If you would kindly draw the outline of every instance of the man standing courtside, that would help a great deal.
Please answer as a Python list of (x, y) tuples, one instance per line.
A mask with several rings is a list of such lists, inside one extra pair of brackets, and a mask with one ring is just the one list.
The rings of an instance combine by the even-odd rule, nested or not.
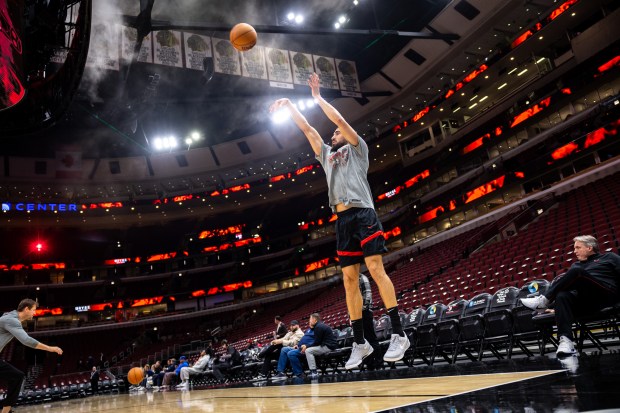
[[(37, 305), (36, 301), (29, 299), (24, 299), (19, 304), (16, 310), (3, 314), (0, 318), (0, 352), (13, 338), (17, 338), (23, 345), (33, 348), (50, 352), (54, 352), (60, 355), (64, 352), (58, 347), (48, 346), (29, 336), (23, 328), (22, 323), (33, 318)], [(14, 367), (10, 364), (3, 360), (0, 360), (0, 380), (7, 383), (7, 390), (1, 413), (7, 413), (11, 412), (11, 406), (17, 401), (24, 377), (24, 373)]]

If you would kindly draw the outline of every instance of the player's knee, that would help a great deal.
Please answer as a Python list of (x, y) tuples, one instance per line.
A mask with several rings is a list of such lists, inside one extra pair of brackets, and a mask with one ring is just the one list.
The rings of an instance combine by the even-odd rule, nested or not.
[(373, 277), (381, 276), (384, 275), (383, 265), (381, 256), (375, 256), (367, 259), (365, 263), (369, 271)]
[(572, 293), (568, 291), (562, 291), (557, 294), (555, 299), (556, 303), (559, 303), (570, 302), (570, 301), (572, 297)]

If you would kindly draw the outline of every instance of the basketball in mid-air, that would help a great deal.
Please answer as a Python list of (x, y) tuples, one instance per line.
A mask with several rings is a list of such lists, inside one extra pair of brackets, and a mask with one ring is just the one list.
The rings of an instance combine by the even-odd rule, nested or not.
[(233, 27), (230, 32), (230, 41), (235, 48), (236, 49), (243, 52), (251, 49), (256, 44), (257, 40), (257, 34), (254, 28), (250, 25), (246, 23), (239, 23)]
[(139, 367), (134, 367), (128, 372), (127, 377), (128, 382), (133, 385), (139, 385), (142, 381), (144, 378), (143, 369)]

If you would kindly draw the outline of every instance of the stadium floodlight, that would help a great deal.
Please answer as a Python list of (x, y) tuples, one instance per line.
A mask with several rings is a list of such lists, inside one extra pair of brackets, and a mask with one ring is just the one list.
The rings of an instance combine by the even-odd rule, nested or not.
[(286, 121), (289, 117), (289, 112), (286, 110), (282, 109), (273, 113), (271, 117), (272, 122), (276, 124), (280, 124)]

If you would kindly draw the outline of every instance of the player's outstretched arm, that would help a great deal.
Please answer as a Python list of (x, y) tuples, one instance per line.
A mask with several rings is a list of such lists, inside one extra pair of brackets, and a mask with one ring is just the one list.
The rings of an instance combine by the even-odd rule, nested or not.
[(316, 155), (320, 155), (323, 142), (316, 129), (309, 124), (307, 120), (297, 109), (288, 98), (283, 98), (275, 101), (270, 107), (270, 112), (273, 112), (279, 109), (284, 108), (288, 109), (294, 122), (305, 135), (312, 147), (312, 148)]
[(328, 118), (337, 126), (347, 142), (357, 147), (359, 137), (356, 131), (351, 127), (337, 110), (320, 95), (320, 87), (319, 76), (315, 73), (313, 73), (308, 80), (308, 84), (311, 89), (312, 95), (317, 101), (319, 105)]
[(49, 346), (39, 342), (35, 348), (37, 349), (46, 351), (50, 352), (54, 352), (60, 355), (64, 354), (63, 353), (62, 349), (60, 347), (54, 346)]

